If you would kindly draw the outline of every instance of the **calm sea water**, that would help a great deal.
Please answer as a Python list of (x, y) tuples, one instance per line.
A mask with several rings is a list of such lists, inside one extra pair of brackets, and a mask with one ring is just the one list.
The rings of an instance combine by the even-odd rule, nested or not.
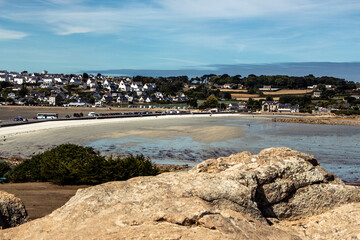
[[(334, 173), (346, 182), (360, 182), (360, 126), (322, 125), (276, 123), (267, 121), (264, 119), (225, 117), (223, 118), (202, 119), (202, 124), (212, 126), (233, 126), (238, 127), (239, 131), (247, 133), (240, 137), (217, 142), (206, 143), (194, 141), (191, 137), (177, 136), (171, 135), (169, 139), (156, 139), (131, 136), (119, 138), (105, 138), (89, 142), (85, 145), (91, 146), (102, 152), (106, 152), (110, 154), (143, 154), (150, 157), (155, 163), (164, 164), (183, 164), (194, 165), (209, 158), (214, 158), (244, 151), (249, 151), (253, 153), (257, 153), (265, 148), (274, 147), (286, 147), (306, 153), (314, 155), (324, 168), (329, 171)], [(199, 120), (185, 120), (184, 125), (191, 125), (193, 121), (194, 126), (199, 125)]]

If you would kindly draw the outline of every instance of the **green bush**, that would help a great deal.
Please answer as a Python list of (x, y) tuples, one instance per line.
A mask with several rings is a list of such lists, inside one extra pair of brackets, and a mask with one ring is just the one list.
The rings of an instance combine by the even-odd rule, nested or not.
[(25, 161), (18, 165), (13, 168), (10, 175), (10, 181), (19, 182), (28, 182), (39, 181), (44, 180), (41, 178), (40, 171), (40, 159), (38, 155), (30, 159)]
[(11, 168), (9, 164), (3, 161), (0, 161), (0, 177), (4, 177), (5, 174), (11, 170)]
[(30, 159), (25, 161), (14, 168), (10, 176), (10, 180), (14, 182), (43, 181), (47, 181), (62, 185), (77, 184), (97, 184), (109, 181), (124, 180), (138, 176), (154, 175), (158, 174), (158, 169), (154, 166), (150, 160), (142, 155), (132, 156), (132, 155), (125, 158), (106, 158), (92, 148), (88, 147), (84, 147), (72, 144), (64, 144), (45, 152), (34, 156)]
[(336, 114), (337, 115), (348, 115), (346, 116), (353, 115), (360, 115), (360, 111), (356, 110), (332, 110), (331, 112)]

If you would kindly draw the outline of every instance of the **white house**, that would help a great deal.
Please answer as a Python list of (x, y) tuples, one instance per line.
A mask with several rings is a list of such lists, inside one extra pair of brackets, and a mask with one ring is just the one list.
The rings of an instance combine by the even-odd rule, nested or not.
[(43, 83), (49, 84), (48, 83), (54, 84), (52, 83), (54, 83), (54, 79), (52, 78), (43, 78)]
[(110, 86), (111, 82), (110, 80), (106, 79), (103, 81), (102, 87), (103, 85), (103, 88), (107, 88), (106, 89)]
[(10, 93), (6, 96), (9, 98), (11, 98), (15, 99), (16, 98), (16, 94), (14, 93)]
[(159, 100), (163, 100), (164, 98), (164, 97), (163, 93), (159, 92), (157, 92), (154, 94), (157, 99)]
[(140, 82), (133, 82), (131, 85), (131, 90), (136, 92), (141, 91), (142, 91), (143, 87), (143, 84)]
[(147, 83), (143, 86), (143, 90), (146, 91), (150, 92), (155, 90), (156, 88), (156, 84), (154, 83)]
[(314, 92), (313, 93), (313, 97), (317, 98), (321, 97), (321, 92), (320, 91), (316, 91)]
[(129, 83), (122, 80), (123, 81), (120, 81), (118, 90), (120, 91), (127, 92), (131, 90), (131, 87)]
[(81, 83), (81, 79), (80, 79), (76, 77), (72, 77), (70, 81), (69, 82), (70, 85), (79, 86)]
[(48, 82), (43, 82), (40, 86), (40, 88), (48, 88), (52, 89), (53, 87), (53, 83), (50, 81), (46, 81)]
[(263, 88), (259, 88), (260, 91), (276, 91), (280, 89), (278, 88), (274, 88), (270, 85), (264, 85)]
[(21, 84), (25, 83), (25, 79), (22, 77), (14, 77), (14, 84), (17, 84), (21, 85)]
[(157, 100), (151, 97), (146, 97), (145, 101), (146, 103), (150, 103), (155, 101)]
[(316, 89), (317, 87), (317, 85), (313, 85), (311, 86), (307, 86), (308, 89)]
[(117, 99), (117, 103), (125, 103), (129, 102), (128, 98), (125, 96), (119, 96)]
[(9, 82), (9, 80), (7, 76), (8, 75), (0, 75), (0, 82)]

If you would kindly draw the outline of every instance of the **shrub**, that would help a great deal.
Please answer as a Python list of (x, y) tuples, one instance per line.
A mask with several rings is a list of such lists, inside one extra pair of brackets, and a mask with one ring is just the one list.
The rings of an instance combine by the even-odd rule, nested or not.
[(25, 161), (14, 168), (10, 176), (11, 181), (17, 182), (40, 181), (47, 181), (62, 185), (75, 184), (97, 184), (109, 181), (120, 180), (126, 180), (133, 177), (139, 176), (154, 175), (158, 174), (158, 169), (154, 166), (150, 160), (142, 155), (130, 156), (123, 158), (106, 158), (102, 156), (91, 147), (84, 147), (72, 144), (64, 144), (45, 152), (34, 156), (30, 159)]
[(4, 177), (5, 174), (11, 170), (11, 168), (9, 164), (3, 161), (0, 161), (0, 177)]
[(137, 155), (135, 156), (131, 155), (122, 159), (118, 157), (114, 159), (112, 158), (108, 158), (104, 174), (104, 178), (108, 181), (120, 180), (124, 180), (139, 176), (144, 176), (155, 175), (159, 173), (159, 170), (152, 164), (151, 160), (143, 155)]
[(348, 115), (346, 116), (353, 115), (360, 115), (360, 111), (356, 110), (332, 110), (331, 112), (336, 114), (337, 115)]
[(38, 156), (34, 156), (34, 157), (28, 160), (26, 160), (12, 169), (10, 176), (10, 180), (14, 182), (31, 182), (44, 180), (41, 178), (40, 171), (40, 159)]

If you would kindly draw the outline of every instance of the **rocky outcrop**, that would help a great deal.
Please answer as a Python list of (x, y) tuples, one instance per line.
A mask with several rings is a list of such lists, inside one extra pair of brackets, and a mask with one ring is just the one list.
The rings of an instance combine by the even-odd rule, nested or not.
[[(190, 171), (194, 173), (218, 173), (218, 175), (223, 175), (229, 178), (236, 176), (237, 182), (245, 186), (250, 195), (247, 195), (248, 201), (256, 203), (252, 212), (261, 211), (261, 217), (269, 218), (290, 219), (295, 219), (320, 213), (332, 208), (348, 202), (356, 201), (360, 201), (360, 193), (359, 188), (345, 185), (339, 178), (323, 169), (318, 163), (314, 156), (306, 154), (286, 148), (270, 148), (262, 151), (257, 155), (253, 155), (249, 152), (245, 152), (217, 159), (211, 159), (199, 164)], [(251, 216), (260, 220), (258, 215), (251, 214)], [(248, 212), (251, 205), (247, 204)]]
[(296, 232), (298, 236), (303, 239), (314, 240), (326, 240), (330, 239), (335, 240), (354, 239), (360, 239), (360, 203), (349, 203), (335, 208), (328, 211), (324, 213), (306, 218), (294, 221), (277, 221), (274, 226), (288, 232)]
[(22, 201), (18, 198), (11, 194), (4, 192), (0, 191), (0, 226), (2, 229), (17, 226), (26, 222), (29, 220), (28, 217), (25, 207)]
[[(345, 185), (334, 175), (321, 168), (313, 156), (305, 154), (285, 148), (269, 148), (256, 155), (246, 152), (219, 159), (210, 159), (198, 165), (188, 172), (180, 172), (164, 173), (155, 177), (140, 177), (122, 182), (112, 182), (81, 190), (63, 206), (44, 218), (36, 220), (13, 229), (6, 230), (0, 233), (0, 239), (151, 239), (302, 239), (304, 236), (276, 222), (281, 221), (297, 220), (323, 213), (343, 204), (360, 201), (360, 188)], [(352, 234), (358, 234), (355, 230)]]

